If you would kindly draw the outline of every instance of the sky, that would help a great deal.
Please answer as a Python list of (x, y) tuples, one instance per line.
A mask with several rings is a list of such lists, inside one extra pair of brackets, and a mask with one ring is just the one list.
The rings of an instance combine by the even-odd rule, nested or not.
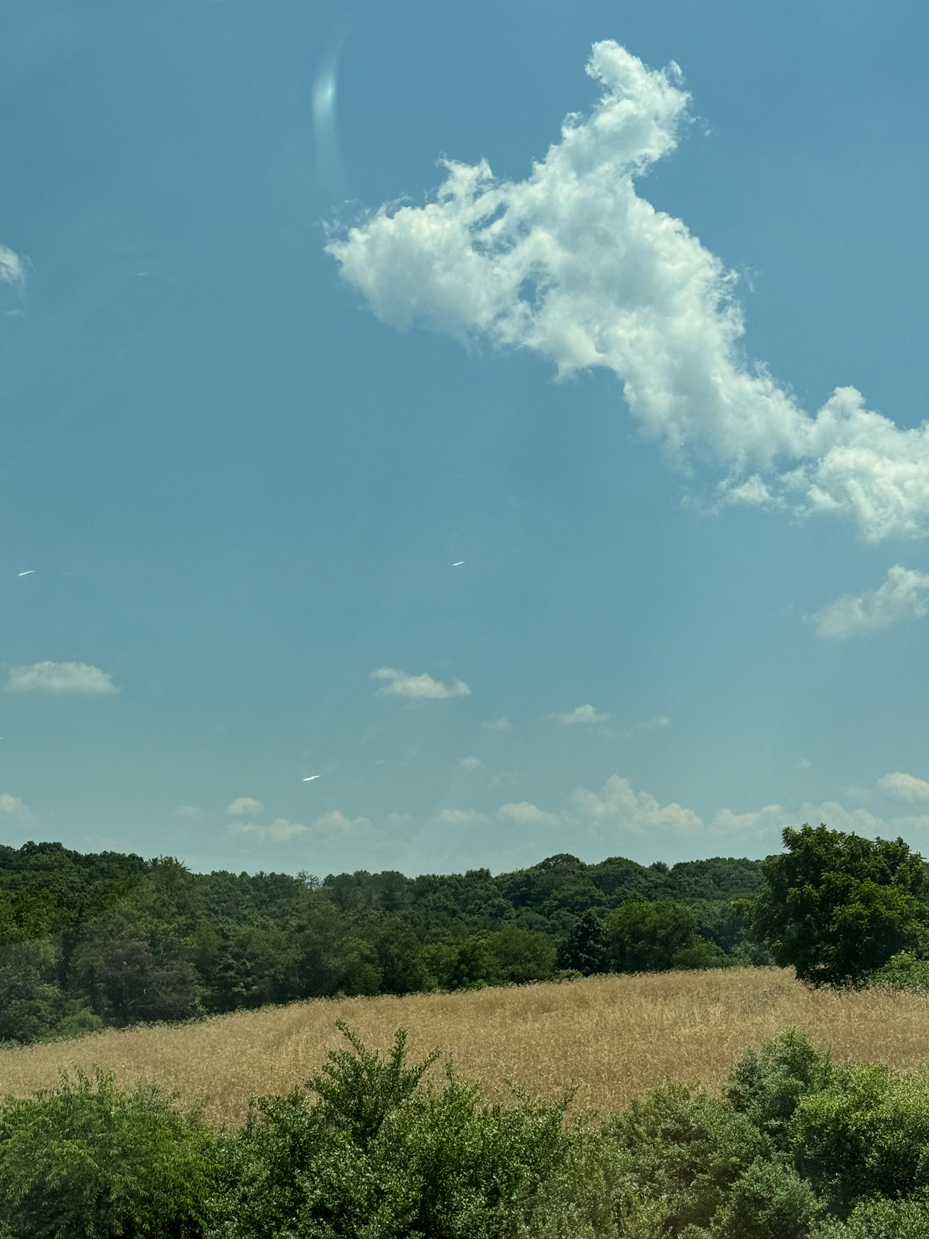
[(809, 821), (929, 847), (929, 268), (926, 58), (929, 10), (916, 0), (611, 0), (473, 0), (464, 6), (402, 0), (7, 0), (0, 68), (0, 843), (56, 839), (71, 848), (176, 855), (196, 870), (501, 872), (565, 851), (589, 861), (620, 854), (644, 862), (776, 852), (783, 828)]

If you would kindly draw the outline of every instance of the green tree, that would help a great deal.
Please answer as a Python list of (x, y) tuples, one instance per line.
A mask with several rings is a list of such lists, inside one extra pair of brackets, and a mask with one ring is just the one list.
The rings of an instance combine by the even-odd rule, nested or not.
[(679, 954), (698, 944), (696, 933), (696, 919), (688, 907), (670, 900), (660, 900), (653, 902), (630, 901), (621, 905), (610, 914), (606, 926), (611, 962), (616, 971), (631, 972), (666, 970), (677, 966)]
[(903, 840), (869, 840), (856, 835), (805, 824), (798, 830), (787, 828), (783, 834), (785, 853), (768, 857), (763, 863), (764, 887), (746, 911), (753, 935), (769, 944), (776, 964), (794, 967), (797, 977), (815, 985), (859, 984), (901, 950), (916, 949), (920, 954), (929, 942), (929, 880), (921, 857), (910, 850)]

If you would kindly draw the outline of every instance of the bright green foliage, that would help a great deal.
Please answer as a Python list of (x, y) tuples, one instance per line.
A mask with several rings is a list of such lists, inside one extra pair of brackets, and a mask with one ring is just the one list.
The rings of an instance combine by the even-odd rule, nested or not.
[(794, 967), (798, 977), (811, 983), (839, 985), (860, 983), (900, 951), (929, 944), (929, 881), (922, 860), (902, 841), (874, 840), (805, 825), (800, 830), (786, 829), (783, 834), (785, 853), (768, 857), (763, 864), (765, 887), (752, 906), (750, 917), (753, 934), (770, 945), (776, 964)]
[[(322, 1074), (287, 1099), (268, 1099), (257, 1103), (234, 1151), (235, 1161), (221, 1234), (232, 1239), (281, 1239), (285, 1236), (326, 1236), (330, 1239), (403, 1239), (426, 1235), (433, 1239), (490, 1239), (520, 1233), (520, 1223), (530, 1216), (544, 1186), (565, 1159), (568, 1138), (562, 1127), (563, 1105), (536, 1105), (524, 1099), (511, 1106), (483, 1106), (476, 1090), (462, 1085), (450, 1073), (443, 1088), (424, 1088), (421, 1078), (435, 1056), (407, 1067), (404, 1035), (398, 1032), (392, 1053), (385, 1059), (369, 1051), (346, 1029), (353, 1051), (334, 1052)], [(314, 1091), (321, 1099), (314, 1105), (309, 1097)]]
[(914, 952), (901, 952), (890, 958), (886, 964), (871, 975), (868, 980), (869, 986), (896, 990), (929, 990), (929, 960), (919, 958)]
[(833, 1220), (824, 1223), (812, 1232), (811, 1239), (925, 1239), (929, 1232), (929, 1198), (898, 1201), (879, 1200), (868, 1202), (857, 1207), (845, 1223)]
[(880, 1196), (896, 1199), (929, 1186), (929, 1077), (895, 1072), (880, 1065), (853, 1065), (836, 1070), (830, 1083), (822, 1090), (801, 1099), (792, 1122), (796, 1168), (807, 1178), (832, 1209), (842, 1215), (864, 1198)]
[(826, 1088), (833, 1078), (834, 1070), (828, 1054), (816, 1050), (803, 1034), (791, 1029), (763, 1045), (759, 1051), (749, 1050), (735, 1066), (729, 1078), (726, 1096), (731, 1106), (737, 1111), (745, 1114), (755, 1127), (769, 1137), (777, 1148), (784, 1151), (792, 1149), (793, 1137), (791, 1122), (801, 1098)]
[(99, 1072), (93, 1079), (78, 1073), (74, 1079), (63, 1078), (60, 1087), (24, 1100), (8, 1099), (0, 1111), (0, 1213), (13, 1239), (137, 1239), (191, 1239), (204, 1233), (215, 1170), (215, 1133), (194, 1113), (176, 1109), (171, 1097), (150, 1086), (126, 1094), (115, 1087), (112, 1077)]
[(606, 1132), (627, 1155), (627, 1167), (637, 1192), (663, 1202), (666, 1233), (677, 1234), (689, 1226), (707, 1227), (725, 1201), (733, 1185), (767, 1149), (765, 1139), (749, 1121), (718, 1100), (680, 1085), (668, 1085), (651, 1093), (646, 1100), (633, 1102), (628, 1110), (615, 1117)]

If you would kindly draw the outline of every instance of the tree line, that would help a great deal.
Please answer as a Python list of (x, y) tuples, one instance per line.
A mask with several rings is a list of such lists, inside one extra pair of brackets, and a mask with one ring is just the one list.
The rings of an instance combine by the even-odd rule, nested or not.
[(929, 868), (906, 844), (806, 826), (784, 831), (784, 851), (762, 861), (728, 858), (645, 866), (617, 856), (592, 865), (562, 853), (527, 868), (494, 876), (487, 870), (410, 878), (394, 871), (332, 874), (321, 881), (309, 874), (192, 872), (170, 856), (152, 860), (113, 852), (83, 855), (52, 842), (0, 848), (0, 1041), (22, 1043), (141, 1022), (171, 1021), (314, 997), (462, 989), (618, 972), (776, 964), (793, 967), (799, 979), (814, 985), (883, 985), (929, 988)]
[(336, 874), (320, 880), (309, 874), (192, 872), (170, 856), (151, 860), (115, 852), (81, 854), (54, 843), (29, 843), (18, 849), (0, 846), (0, 1040), (25, 1042), (148, 1021), (170, 1021), (311, 997), (446, 990), (546, 980), (598, 972), (711, 967), (767, 961), (765, 950), (749, 940), (742, 903), (761, 889), (761, 863), (729, 858), (646, 866), (616, 856), (594, 865), (562, 853), (525, 869), (494, 876), (484, 868), (461, 874), (408, 877), (396, 872)]

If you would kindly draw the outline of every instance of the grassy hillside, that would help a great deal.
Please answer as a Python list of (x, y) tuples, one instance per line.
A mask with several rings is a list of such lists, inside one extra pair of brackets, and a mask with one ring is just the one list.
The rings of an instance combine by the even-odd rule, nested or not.
[(620, 1107), (666, 1080), (697, 1082), (717, 1091), (737, 1058), (747, 1049), (794, 1025), (843, 1060), (880, 1062), (898, 1069), (912, 1069), (929, 1059), (929, 999), (920, 994), (812, 990), (795, 981), (789, 972), (772, 969), (728, 969), (699, 972), (596, 976), (570, 982), (442, 994), (318, 1000), (227, 1015), (184, 1025), (139, 1027), (103, 1032), (82, 1039), (0, 1050), (0, 1092), (20, 1095), (55, 1084), (61, 1067), (98, 1065), (115, 1072), (120, 1085), (152, 1079), (190, 1098), (209, 1095), (209, 1115), (220, 1120), (240, 1121), (252, 1094), (286, 1091), (320, 1068), (328, 1050), (342, 1043), (334, 1022), (344, 1018), (370, 1045), (386, 1047), (398, 1026), (407, 1027), (414, 1055), (438, 1046), (451, 1053), (464, 1077), (481, 1082), (488, 1096), (505, 1097), (507, 1079), (536, 1095), (555, 1097), (570, 1083), (577, 1085), (575, 1108), (605, 1110)]

